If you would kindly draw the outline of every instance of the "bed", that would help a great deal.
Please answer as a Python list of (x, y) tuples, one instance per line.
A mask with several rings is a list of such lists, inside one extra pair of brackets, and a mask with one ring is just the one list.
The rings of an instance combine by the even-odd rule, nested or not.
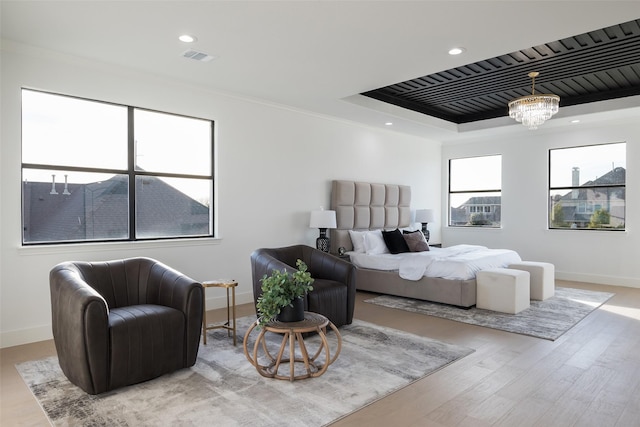
[[(356, 289), (371, 292), (401, 296), (447, 304), (468, 308), (476, 304), (476, 289), (475, 272), (480, 269), (506, 265), (520, 260), (518, 254), (511, 250), (492, 250), (479, 246), (465, 245), (461, 248), (454, 247), (441, 249), (432, 247), (429, 252), (421, 255), (417, 252), (409, 254), (409, 258), (419, 257), (445, 259), (452, 253), (463, 254), (462, 258), (471, 257), (472, 261), (463, 267), (467, 272), (461, 275), (435, 274), (442, 277), (425, 276), (417, 273), (420, 268), (417, 263), (410, 265), (406, 271), (405, 278), (401, 277), (402, 266), (407, 267), (407, 263), (415, 260), (406, 261), (395, 255), (384, 255), (388, 264), (384, 267), (368, 268), (360, 253), (355, 253), (351, 237), (349, 231), (361, 231), (407, 229), (411, 227), (411, 187), (404, 185), (369, 183), (335, 179), (332, 183), (331, 198), (331, 209), (336, 211), (337, 228), (330, 231), (331, 251), (336, 253), (343, 247), (356, 267)], [(502, 252), (500, 257), (485, 261), (481, 255), (469, 255), (473, 251), (487, 250), (490, 256), (496, 256), (498, 251)], [(427, 265), (424, 274), (430, 273)]]

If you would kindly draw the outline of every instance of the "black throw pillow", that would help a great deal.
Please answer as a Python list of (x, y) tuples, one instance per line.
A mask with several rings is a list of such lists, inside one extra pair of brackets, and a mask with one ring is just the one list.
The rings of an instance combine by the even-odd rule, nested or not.
[(388, 249), (391, 254), (395, 254), (407, 252), (411, 252), (402, 234), (399, 229), (391, 231), (382, 231), (383, 238)]

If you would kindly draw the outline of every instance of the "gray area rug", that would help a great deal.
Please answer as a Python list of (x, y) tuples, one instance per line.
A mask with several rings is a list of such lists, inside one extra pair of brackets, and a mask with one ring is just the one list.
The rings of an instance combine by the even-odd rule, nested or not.
[(394, 296), (383, 295), (364, 301), (373, 304), (429, 315), (456, 321), (535, 337), (550, 340), (555, 340), (612, 297), (613, 293), (600, 292), (570, 288), (556, 287), (554, 296), (544, 301), (531, 301), (530, 307), (515, 315), (475, 308), (464, 309), (436, 303)]
[[(201, 344), (196, 366), (143, 383), (95, 396), (88, 395), (68, 381), (60, 369), (56, 357), (22, 363), (16, 367), (54, 426), (282, 426), (320, 426), (328, 424), (401, 388), (471, 353), (472, 349), (445, 343), (360, 321), (354, 320), (353, 324), (340, 328), (343, 341), (341, 354), (322, 376), (293, 382), (261, 377), (244, 356), (241, 341), (235, 348), (225, 330), (210, 330), (207, 346)], [(238, 328), (244, 334), (254, 317), (238, 318)], [(310, 351), (318, 336), (305, 339)], [(335, 344), (335, 334), (329, 333), (327, 339)], [(255, 330), (250, 338), (258, 337)]]

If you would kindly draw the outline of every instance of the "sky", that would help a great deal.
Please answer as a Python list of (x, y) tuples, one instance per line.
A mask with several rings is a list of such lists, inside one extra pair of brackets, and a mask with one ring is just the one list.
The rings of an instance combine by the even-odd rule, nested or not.
[[(126, 170), (128, 146), (127, 125), (127, 107), (27, 90), (23, 90), (22, 122), (22, 158), (25, 163)], [(211, 174), (211, 128), (210, 121), (143, 110), (135, 110), (136, 164), (143, 170), (155, 172), (207, 175)], [(66, 178), (70, 184), (103, 181), (110, 178), (114, 174), (105, 174), (29, 169), (23, 176), (23, 180), (45, 182), (64, 182)], [(169, 178), (161, 179), (198, 201), (209, 201), (211, 190), (210, 180)]]
[(572, 171), (574, 167), (578, 167), (580, 172), (580, 179), (579, 184), (581, 185), (588, 181), (592, 181), (606, 174), (616, 167), (622, 167), (626, 169), (626, 143), (613, 143), (593, 146), (556, 149), (550, 151), (552, 172), (550, 178), (552, 187), (568, 186), (572, 185)]

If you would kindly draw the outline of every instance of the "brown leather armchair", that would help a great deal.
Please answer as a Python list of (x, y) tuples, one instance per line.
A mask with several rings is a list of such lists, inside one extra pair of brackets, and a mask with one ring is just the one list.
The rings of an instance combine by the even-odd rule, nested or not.
[(296, 272), (296, 259), (300, 259), (307, 264), (308, 270), (314, 279), (312, 291), (308, 293), (305, 303), (305, 310), (322, 314), (338, 327), (352, 323), (354, 311), (356, 290), (355, 285), (355, 267), (350, 263), (337, 257), (305, 245), (296, 245), (287, 247), (270, 249), (266, 248), (258, 249), (252, 253), (251, 258), (254, 299), (256, 303), (262, 292), (260, 279), (269, 274), (275, 269)]
[(50, 273), (53, 336), (61, 369), (70, 381), (90, 394), (97, 394), (120, 387), (145, 381), (176, 370), (194, 365), (198, 350), (203, 316), (203, 289), (200, 283), (150, 258), (131, 258), (122, 260), (99, 262), (65, 262), (54, 267)]

